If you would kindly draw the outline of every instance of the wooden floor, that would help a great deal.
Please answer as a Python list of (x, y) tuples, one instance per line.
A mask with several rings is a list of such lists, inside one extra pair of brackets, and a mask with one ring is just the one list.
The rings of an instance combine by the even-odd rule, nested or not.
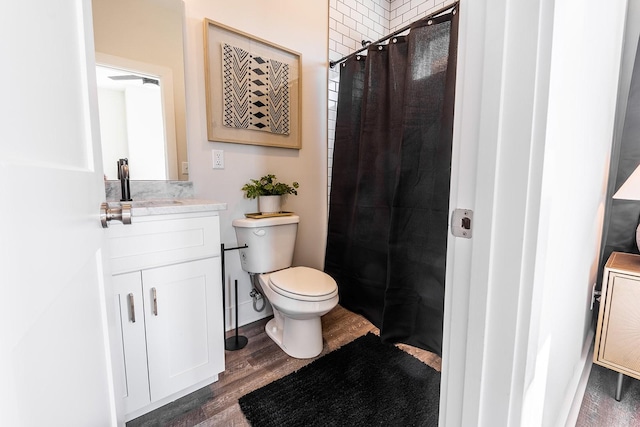
[[(292, 372), (316, 359), (294, 359), (285, 354), (264, 332), (264, 326), (269, 319), (264, 319), (239, 329), (239, 334), (248, 337), (248, 345), (241, 350), (225, 352), (226, 368), (215, 383), (141, 417), (127, 423), (127, 427), (140, 426), (170, 426), (174, 427), (211, 426), (249, 426), (238, 405), (238, 398)], [(364, 318), (338, 306), (322, 318), (324, 347), (320, 357), (369, 332), (379, 334), (379, 330)], [(441, 359), (435, 354), (406, 345), (398, 346), (437, 370), (441, 370)]]
[(604, 426), (613, 427), (621, 426), (628, 427), (632, 426), (636, 427), (640, 426), (640, 380), (629, 377), (624, 378), (620, 402), (615, 400), (615, 393), (617, 385), (618, 373), (593, 363), (576, 424), (576, 427), (600, 427)]
[[(248, 345), (242, 350), (225, 352), (226, 369), (219, 377), (219, 381), (157, 410), (129, 422), (126, 426), (170, 426), (174, 427), (211, 426), (248, 426), (237, 402), (240, 397), (302, 367), (316, 359), (299, 360), (287, 356), (263, 331), (268, 318), (240, 328), (240, 334), (248, 338)], [(621, 402), (616, 402), (613, 396), (617, 379), (617, 373), (594, 365), (577, 422), (576, 427), (627, 426), (640, 426), (640, 380), (625, 378)], [(369, 332), (379, 333), (378, 329), (362, 317), (338, 306), (322, 318), (324, 343), (324, 349), (319, 357)], [(435, 354), (408, 346), (398, 345), (440, 372), (442, 360)]]

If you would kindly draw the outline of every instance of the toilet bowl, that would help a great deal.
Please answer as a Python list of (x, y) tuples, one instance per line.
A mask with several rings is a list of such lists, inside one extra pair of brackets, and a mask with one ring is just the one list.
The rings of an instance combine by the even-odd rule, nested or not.
[(312, 358), (321, 353), (323, 346), (321, 316), (327, 313), (338, 304), (338, 291), (336, 283), (332, 278), (321, 271), (306, 267), (292, 267), (276, 272), (258, 275), (258, 279), (265, 296), (272, 306), (274, 313), (274, 318), (269, 321), (265, 327), (266, 334), (283, 349), (289, 355), (296, 358)]
[(335, 307), (338, 302), (338, 290), (336, 282), (328, 275), (322, 271), (307, 267), (291, 267), (299, 218), (296, 214), (284, 217), (253, 219), (238, 219), (233, 221), (239, 246), (248, 246), (239, 250), (242, 268), (252, 276), (252, 282), (270, 303), (273, 309), (274, 316), (265, 327), (266, 334), (289, 355), (296, 358), (311, 358), (321, 354), (323, 346), (321, 317)]

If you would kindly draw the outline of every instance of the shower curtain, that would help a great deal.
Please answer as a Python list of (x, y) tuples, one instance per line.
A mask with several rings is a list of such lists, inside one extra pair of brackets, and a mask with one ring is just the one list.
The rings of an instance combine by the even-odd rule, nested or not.
[(364, 316), (380, 329), (382, 341), (401, 342), (441, 354), (446, 250), (457, 37), (457, 14), (455, 10), (445, 15), (416, 22), (408, 35), (390, 39), (387, 45), (369, 46), (366, 56), (352, 58), (341, 64), (332, 177), (325, 269), (338, 283), (341, 306)]

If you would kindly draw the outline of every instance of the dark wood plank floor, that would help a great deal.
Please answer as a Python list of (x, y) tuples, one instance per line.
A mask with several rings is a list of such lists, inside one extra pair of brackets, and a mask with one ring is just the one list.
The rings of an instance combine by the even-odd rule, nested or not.
[[(241, 350), (225, 352), (226, 368), (220, 375), (218, 381), (181, 399), (127, 423), (127, 427), (148, 426), (190, 427), (195, 426), (249, 426), (238, 405), (238, 398), (292, 372), (316, 359), (294, 359), (285, 354), (264, 332), (264, 326), (269, 319), (264, 319), (238, 329), (240, 334), (248, 338), (248, 345)], [(345, 309), (339, 305), (322, 318), (324, 347), (320, 357), (369, 332), (379, 334), (379, 330), (364, 318)], [(441, 370), (441, 359), (435, 354), (406, 345), (398, 346), (437, 370)]]

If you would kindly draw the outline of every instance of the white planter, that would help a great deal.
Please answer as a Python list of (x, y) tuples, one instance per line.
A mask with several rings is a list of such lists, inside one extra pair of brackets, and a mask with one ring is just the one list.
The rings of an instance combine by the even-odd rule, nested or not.
[(281, 212), (282, 196), (278, 195), (273, 196), (258, 196), (258, 209), (260, 213), (265, 214), (277, 213)]

